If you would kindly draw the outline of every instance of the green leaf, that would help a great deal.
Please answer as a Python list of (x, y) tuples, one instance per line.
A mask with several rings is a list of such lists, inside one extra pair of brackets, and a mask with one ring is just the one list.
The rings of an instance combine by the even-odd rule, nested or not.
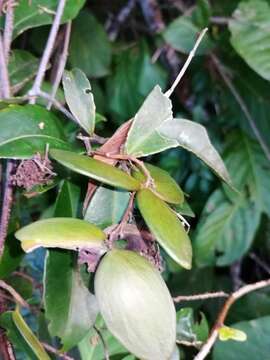
[(54, 211), (54, 216), (57, 217), (63, 217), (61, 216), (70, 217), (75, 217), (77, 216), (79, 200), (80, 196), (80, 187), (66, 180), (64, 180), (61, 185), (58, 195), (56, 199)]
[(183, 308), (177, 312), (177, 326), (176, 330), (177, 336), (177, 340), (180, 341), (196, 342), (200, 341), (203, 342), (207, 340), (208, 335), (209, 331), (209, 327), (206, 319), (204, 315), (205, 314), (201, 314), (202, 317), (200, 322), (196, 323), (194, 319), (194, 312), (192, 308)]
[(270, 40), (270, 7), (268, 2), (263, 0), (251, 0), (240, 2), (236, 10), (234, 11), (233, 16), (229, 23), (229, 27), (231, 34), (231, 43), (234, 48), (250, 67), (266, 80), (270, 80), (270, 50), (268, 45)]
[(250, 321), (245, 321), (234, 324), (232, 324), (232, 327), (244, 332), (247, 336), (247, 341), (243, 342), (230, 341), (229, 343), (220, 341), (217, 341), (214, 348), (213, 357), (214, 360), (229, 360), (264, 359), (268, 359), (269, 355), (269, 343), (270, 321), (270, 316), (266, 316)]
[(184, 203), (176, 205), (173, 206), (174, 210), (178, 213), (185, 216), (192, 217), (196, 217), (196, 215), (195, 214), (186, 200), (184, 200)]
[(153, 64), (151, 57), (152, 55), (145, 41), (142, 41), (136, 46), (121, 52), (116, 59), (116, 66), (112, 74), (107, 81), (107, 96), (110, 110), (118, 124), (134, 116), (146, 97), (156, 84), (159, 84), (161, 88), (165, 88), (166, 84), (167, 75), (163, 68), (157, 62)]
[(167, 359), (172, 354), (175, 343), (175, 334), (176, 318), (174, 305), (165, 283), (160, 274), (146, 259), (134, 252), (125, 250), (114, 249), (108, 253), (101, 261), (98, 267), (95, 278), (95, 291), (100, 309), (102, 315), (108, 328), (117, 339), (131, 352), (139, 358), (148, 359)]
[[(164, 170), (158, 167), (154, 166), (150, 164), (144, 163), (151, 176), (154, 181), (153, 187), (151, 189), (157, 195), (165, 201), (170, 203), (177, 204), (182, 204), (184, 201), (184, 196), (183, 192), (179, 186), (173, 178)], [(146, 181), (146, 177), (143, 172), (138, 169), (132, 171), (132, 175), (143, 183)]]
[(240, 330), (231, 327), (225, 326), (223, 326), (218, 330), (219, 338), (222, 342), (223, 341), (233, 340), (243, 342), (247, 340), (247, 337), (246, 333)]
[(83, 220), (71, 218), (66, 218), (54, 218), (37, 221), (24, 227), (15, 233), (15, 236), (21, 241), (24, 252), (30, 252), (39, 247), (58, 248), (76, 250), (85, 247), (99, 249), (101, 252), (105, 250), (103, 242), (106, 237), (105, 233), (95, 226)]
[(8, 337), (12, 343), (18, 350), (23, 352), (29, 359), (34, 360), (38, 359), (43, 360), (50, 360), (50, 358), (44, 349), (39, 341), (30, 329), (24, 320), (20, 313), (17, 308), (15, 311), (3, 313), (0, 318), (1, 327), (6, 328)]
[(108, 74), (111, 61), (111, 46), (104, 28), (88, 10), (83, 10), (79, 15), (74, 22), (72, 32), (70, 48), (70, 54), (69, 59), (72, 67), (77, 67), (86, 73), (87, 76), (92, 77), (101, 77)]
[(114, 224), (117, 224), (121, 219), (128, 205), (129, 199), (129, 193), (124, 191), (112, 189), (101, 186), (95, 192), (87, 209), (84, 218), (87, 221), (94, 224), (103, 229)]
[(258, 210), (264, 212), (270, 216), (270, 188), (269, 175), (270, 167), (269, 162), (265, 156), (259, 144), (250, 138), (242, 132), (234, 132), (233, 136), (227, 140), (227, 144), (228, 150), (226, 154), (225, 161), (229, 171), (232, 175), (232, 179), (235, 186), (242, 192), (247, 185), (249, 191), (250, 197), (255, 204)]
[[(175, 49), (183, 53), (188, 54), (192, 50), (197, 39), (199, 33), (201, 29), (194, 25), (191, 18), (186, 16), (180, 16), (172, 22), (169, 25), (162, 34), (166, 42), (172, 46)], [(209, 38), (206, 34), (202, 42), (196, 51), (196, 55), (200, 55), (208, 53), (212, 49), (213, 45)]]
[(35, 75), (38, 69), (39, 63), (39, 59), (34, 56), (29, 52), (24, 50), (14, 49), (16, 50), (12, 50), (8, 66), (9, 76), (10, 82), (12, 89), (13, 94), (17, 92), (23, 88), (25, 84), (29, 82)]
[(180, 146), (193, 153), (199, 158), (203, 161), (223, 180), (229, 184), (231, 184), (230, 178), (226, 168), (221, 158), (209, 139), (206, 129), (202, 125), (188, 120), (182, 119), (173, 119), (163, 124), (159, 129), (159, 133), (174, 144), (172, 147)]
[[(30, 2), (27, 0), (20, 0), (18, 4), (16, 5), (14, 13), (14, 17), (13, 38), (15, 38), (26, 30), (31, 28), (38, 27), (38, 26), (51, 24), (53, 22), (58, 3), (58, 0), (33, 0)], [(64, 23), (76, 17), (79, 11), (85, 3), (85, 0), (67, 0), (66, 3), (63, 15), (61, 19), (61, 23)]]
[(22, 259), (24, 254), (22, 250), (19, 242), (12, 236), (8, 236), (6, 239), (4, 247), (4, 251), (2, 256), (0, 260), (0, 279), (2, 279), (9, 275), (9, 274), (15, 270), (20, 263)]
[(51, 150), (50, 153), (53, 158), (63, 165), (76, 172), (89, 177), (106, 184), (132, 191), (140, 189), (140, 182), (135, 179), (128, 174), (123, 171), (101, 161), (95, 159), (88, 156), (82, 155), (77, 154), (73, 152), (57, 150)]
[(63, 344), (62, 351), (67, 351), (79, 343), (94, 324), (98, 311), (97, 303), (95, 298), (84, 285), (80, 274), (75, 265), (73, 254), (69, 252), (64, 252), (59, 250), (54, 252), (47, 257), (45, 267), (45, 304), (46, 316), (49, 321), (49, 331), (52, 336), (58, 336)]
[(167, 96), (163, 94), (159, 86), (155, 86), (154, 88), (147, 97), (139, 110), (135, 116), (128, 134), (127, 140), (125, 146), (125, 151), (127, 154), (139, 157), (157, 153), (169, 148), (175, 146), (175, 141), (160, 135), (158, 130), (161, 125), (172, 119), (172, 105), (171, 101)]
[(63, 84), (65, 95), (66, 101), (72, 113), (80, 125), (87, 133), (91, 135), (94, 131), (95, 125), (95, 105), (93, 95), (91, 91), (91, 86), (89, 81), (85, 75), (81, 70), (77, 69), (73, 69), (72, 71), (65, 71), (63, 77)]
[(187, 269), (191, 269), (192, 253), (191, 242), (182, 224), (174, 212), (170, 209), (168, 205), (155, 195), (148, 189), (138, 191), (137, 198), (139, 209), (146, 223), (156, 239), (170, 256), (180, 265)]
[(227, 199), (221, 190), (217, 190), (211, 195), (206, 204), (201, 218), (196, 231), (196, 235), (194, 241), (195, 262), (200, 266), (214, 265), (223, 266), (229, 265), (242, 257), (249, 249), (254, 238), (260, 219), (260, 214), (254, 209), (254, 205), (250, 201), (239, 195), (234, 197), (234, 202)]
[(58, 118), (51, 112), (37, 105), (27, 105), (23, 106), (17, 105), (10, 105), (10, 106), (0, 111), (0, 158), (9, 158), (20, 159), (32, 157), (36, 152), (45, 153), (46, 143), (53, 147), (66, 149), (70, 148), (69, 144), (67, 143), (63, 133), (63, 130)]

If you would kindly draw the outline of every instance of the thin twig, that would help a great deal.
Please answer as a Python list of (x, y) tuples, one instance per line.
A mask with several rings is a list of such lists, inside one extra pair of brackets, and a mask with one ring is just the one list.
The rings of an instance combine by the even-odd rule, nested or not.
[(45, 74), (50, 57), (53, 50), (54, 45), (60, 24), (66, 1), (67, 0), (59, 0), (59, 1), (55, 17), (52, 25), (46, 45), (45, 49), (42, 56), (37, 74), (34, 82), (32, 87), (29, 92), (29, 95), (33, 97), (30, 99), (30, 103), (33, 104), (35, 103), (36, 95), (40, 91), (42, 82)]
[(176, 340), (176, 342), (177, 344), (189, 347), (195, 347), (196, 349), (200, 349), (203, 343), (204, 342), (199, 341), (195, 341), (191, 342), (182, 340)]
[(168, 97), (170, 97), (174, 91), (176, 87), (184, 75), (190, 63), (195, 55), (197, 49), (204, 36), (208, 29), (206, 28), (202, 30), (195, 44), (182, 68), (172, 85), (170, 89), (166, 91), (165, 95)]
[(236, 301), (245, 295), (251, 292), (270, 286), (270, 279), (264, 280), (251, 284), (246, 285), (231, 294), (224, 304), (212, 329), (210, 335), (208, 339), (194, 359), (195, 360), (204, 360), (211, 350), (217, 339), (218, 338), (219, 330), (223, 325), (224, 327), (224, 322), (229, 311), (231, 307), (234, 303)]
[(250, 253), (249, 256), (251, 259), (255, 261), (255, 263), (257, 263), (264, 271), (270, 275), (270, 267), (261, 259), (254, 253)]
[(10, 92), (9, 79), (7, 66), (5, 56), (4, 46), (2, 36), (0, 31), (0, 94), (1, 98), (9, 98), (10, 96)]
[(105, 360), (110, 360), (109, 353), (106, 343), (102, 335), (102, 334), (99, 329), (95, 326), (94, 327), (94, 328), (98, 335), (102, 343), (103, 347)]
[(47, 109), (50, 110), (53, 103), (53, 99), (55, 98), (59, 85), (60, 84), (67, 60), (69, 44), (70, 39), (71, 27), (71, 21), (69, 21), (65, 26), (65, 31), (63, 48), (62, 52), (60, 56), (58, 65), (51, 93), (51, 99), (47, 105)]
[(6, 64), (8, 64), (9, 53), (12, 40), (13, 29), (14, 17), (14, 6), (16, 6), (14, 0), (8, 0), (7, 3), (6, 8), (5, 25), (3, 37), (4, 57), (5, 55)]
[(177, 302), (186, 301), (192, 301), (209, 299), (214, 298), (220, 298), (229, 297), (229, 294), (226, 293), (222, 291), (218, 292), (209, 293), (199, 294), (187, 296), (178, 296), (173, 298), (174, 302), (179, 303)]
[(69, 356), (65, 354), (60, 353), (59, 350), (56, 349), (52, 346), (46, 343), (43, 342), (41, 343), (45, 349), (54, 354), (65, 360), (74, 360), (74, 358)]
[(232, 18), (224, 17), (213, 16), (211, 17), (210, 18), (210, 22), (216, 25), (228, 25), (228, 24), (231, 19)]
[(270, 151), (267, 146), (258, 129), (255, 122), (250, 113), (243, 99), (234, 86), (231, 80), (227, 74), (225, 69), (223, 65), (219, 60), (214, 54), (213, 55), (212, 53), (211, 58), (219, 73), (222, 78), (234, 97), (236, 101), (240, 107), (246, 118), (265, 155), (268, 160), (270, 161)]
[(0, 288), (1, 288), (5, 290), (10, 294), (11, 294), (14, 299), (15, 299), (18, 304), (24, 307), (29, 308), (29, 306), (28, 304), (15, 289), (2, 280), (0, 280)]
[(4, 250), (4, 245), (8, 230), (8, 226), (10, 215), (13, 197), (13, 190), (10, 179), (11, 178), (11, 174), (13, 170), (13, 164), (12, 160), (8, 160), (10, 161), (7, 161), (5, 177), (3, 194), (0, 224), (0, 259), (2, 255)]

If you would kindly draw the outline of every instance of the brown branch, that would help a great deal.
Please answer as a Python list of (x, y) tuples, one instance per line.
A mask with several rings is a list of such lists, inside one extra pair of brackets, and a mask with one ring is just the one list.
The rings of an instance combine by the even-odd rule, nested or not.
[(231, 294), (224, 304), (212, 329), (208, 339), (194, 359), (195, 360), (204, 360), (211, 350), (214, 345), (219, 333), (219, 329), (224, 326), (224, 322), (231, 307), (234, 303), (236, 301), (245, 295), (251, 292), (270, 286), (270, 279), (264, 280), (251, 284), (246, 285)]
[(229, 294), (226, 293), (222, 291), (218, 292), (208, 293), (201, 294), (197, 294), (188, 296), (178, 296), (173, 298), (174, 302), (179, 303), (177, 302), (186, 301), (192, 301), (209, 299), (214, 298), (220, 298), (229, 297)]
[(0, 288), (1, 288), (8, 292), (14, 298), (17, 303), (23, 307), (29, 308), (29, 306), (28, 304), (15, 289), (6, 283), (2, 280), (0, 280)]
[(6, 4), (6, 9), (5, 24), (3, 37), (4, 57), (5, 55), (6, 64), (8, 64), (9, 53), (12, 40), (13, 29), (14, 17), (14, 6), (16, 6), (16, 3), (12, 0), (8, 0)]
[(10, 180), (13, 169), (13, 162), (14, 161), (11, 160), (7, 161), (7, 162), (5, 178), (4, 185), (1, 214), (0, 223), (0, 259), (2, 255), (4, 250), (4, 245), (5, 241), (8, 231), (8, 225), (10, 216), (13, 197), (13, 190), (12, 185)]
[(59, 350), (56, 349), (52, 346), (46, 343), (42, 342), (43, 347), (48, 351), (51, 353), (56, 355), (61, 358), (65, 360), (74, 360), (74, 358), (69, 356), (65, 354), (60, 353)]
[(42, 82), (44, 78), (48, 63), (51, 56), (58, 31), (60, 24), (62, 15), (64, 11), (66, 0), (59, 0), (57, 10), (55, 16), (49, 35), (40, 63), (38, 71), (34, 82), (32, 87), (29, 92), (30, 97), (31, 95), (30, 103), (33, 104), (35, 103), (37, 94), (40, 92), (41, 88)]
[(0, 94), (1, 98), (9, 98), (10, 96), (10, 89), (8, 71), (5, 56), (4, 46), (2, 36), (0, 31)]
[(247, 106), (241, 96), (236, 89), (233, 84), (231, 80), (227, 74), (225, 69), (223, 65), (219, 60), (213, 53), (211, 56), (212, 61), (219, 73), (222, 78), (234, 97), (236, 101), (240, 107), (246, 118), (251, 128), (261, 147), (267, 159), (270, 161), (270, 150), (269, 150), (256, 125), (255, 121), (249, 111)]
[(65, 29), (64, 42), (62, 52), (60, 56), (58, 65), (55, 78), (54, 80), (52, 89), (51, 94), (51, 99), (47, 105), (47, 109), (50, 110), (53, 103), (53, 99), (55, 98), (59, 85), (60, 84), (67, 60), (69, 44), (71, 31), (71, 21), (70, 21), (65, 25)]

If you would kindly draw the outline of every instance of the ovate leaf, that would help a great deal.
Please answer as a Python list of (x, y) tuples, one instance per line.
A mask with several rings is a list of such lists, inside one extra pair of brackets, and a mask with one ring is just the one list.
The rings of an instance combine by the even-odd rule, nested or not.
[(238, 53), (247, 63), (250, 67), (260, 75), (267, 80), (270, 80), (270, 51), (269, 47), (270, 35), (270, 6), (268, 2), (263, 0), (251, 0), (247, 1), (242, 1), (234, 12), (233, 17), (229, 23), (229, 28), (231, 32), (231, 44)]
[(159, 272), (144, 258), (134, 252), (125, 250), (114, 249), (108, 253), (102, 260), (96, 273), (95, 280), (95, 292), (101, 312), (107, 326), (114, 336), (119, 339), (128, 350), (140, 358), (147, 359), (168, 359), (173, 351), (175, 343), (175, 334), (176, 318), (174, 305), (166, 285)]
[(81, 155), (71, 152), (67, 151), (55, 150), (51, 150), (50, 153), (52, 157), (63, 165), (76, 172), (89, 177), (106, 184), (132, 191), (140, 188), (140, 182), (132, 177), (128, 174), (123, 171), (105, 163), (101, 161), (92, 158), (88, 156)]
[(138, 191), (137, 198), (139, 209), (146, 223), (156, 239), (170, 256), (180, 265), (187, 269), (191, 269), (192, 253), (191, 242), (183, 226), (175, 213), (170, 209), (168, 205), (155, 195), (153, 194), (151, 190), (146, 189)]
[[(44, 25), (50, 24), (53, 22), (58, 3), (58, 0), (33, 0), (29, 2), (28, 0), (20, 0), (16, 6), (14, 10), (14, 19), (13, 38), (15, 38), (23, 32), (28, 29), (39, 26)], [(64, 23), (76, 17), (79, 11), (84, 4), (86, 0), (67, 0), (62, 18), (61, 17), (61, 22)]]
[(88, 10), (84, 10), (79, 15), (74, 22), (71, 39), (70, 50), (70, 55), (69, 59), (72, 66), (80, 68), (83, 71), (90, 77), (101, 77), (108, 74), (111, 60), (111, 46), (104, 28)]
[[(149, 172), (154, 182), (151, 190), (164, 200), (164, 201), (175, 204), (182, 204), (184, 200), (184, 196), (183, 192), (179, 186), (173, 178), (167, 172), (160, 168), (149, 164), (143, 163)], [(146, 177), (144, 173), (138, 169), (137, 169), (132, 172), (132, 175), (143, 183), (146, 181)]]
[(233, 341), (226, 342), (222, 341), (217, 341), (214, 348), (213, 357), (214, 360), (229, 360), (264, 359), (268, 359), (270, 346), (269, 343), (270, 321), (270, 316), (266, 316), (249, 321), (245, 321), (234, 324), (231, 324), (233, 328), (245, 333), (247, 338), (247, 340), (243, 342)]
[(195, 261), (201, 266), (213, 265), (226, 266), (238, 260), (247, 252), (250, 247), (260, 220), (260, 213), (257, 212), (253, 203), (243, 197), (235, 195), (235, 200), (231, 201), (226, 198), (222, 191), (218, 190), (209, 197), (196, 231), (196, 235), (194, 241), (194, 245)]
[(23, 352), (28, 359), (34, 360), (38, 359), (43, 360), (50, 360), (50, 358), (39, 341), (28, 326), (21, 315), (17, 308), (15, 311), (3, 313), (0, 318), (0, 322), (1, 326), (7, 330), (7, 334), (10, 340), (15, 346), (18, 350)]
[(139, 157), (156, 153), (174, 146), (176, 142), (172, 139), (166, 138), (160, 135), (158, 130), (161, 125), (172, 119), (172, 104), (170, 99), (162, 93), (160, 86), (155, 86), (154, 88), (147, 97), (139, 110), (135, 116), (129, 132), (125, 146), (125, 151), (127, 154)]
[(226, 341), (231, 340), (238, 341), (242, 342), (247, 340), (247, 336), (246, 333), (240, 330), (231, 327), (225, 326), (223, 326), (218, 330), (219, 338), (222, 341)]
[(128, 192), (115, 189), (105, 188), (107, 187), (100, 186), (96, 191), (93, 196), (87, 209), (85, 214), (84, 219), (98, 226), (103, 229), (114, 224), (117, 224), (121, 219), (128, 205), (129, 199), (129, 194)]
[(67, 149), (71, 147), (69, 145), (66, 141), (61, 124), (56, 116), (42, 107), (37, 105), (27, 105), (23, 106), (17, 105), (10, 105), (10, 106), (0, 111), (0, 158), (11, 158), (20, 159), (32, 157), (36, 152), (45, 153), (46, 144), (49, 144), (51, 147)]
[(174, 146), (178, 146), (182, 147), (195, 154), (199, 158), (205, 162), (213, 171), (225, 181), (230, 184), (231, 183), (229, 175), (225, 166), (220, 156), (212, 144), (208, 136), (206, 129), (201, 125), (197, 123), (187, 120), (181, 119), (173, 119), (163, 124), (159, 129), (159, 133), (167, 139), (175, 143)]
[(89, 81), (85, 75), (81, 70), (77, 69), (73, 69), (72, 71), (65, 71), (63, 77), (63, 84), (65, 95), (66, 101), (72, 113), (81, 127), (90, 135), (94, 132), (95, 122), (95, 105), (93, 95), (91, 91), (91, 86)]
[[(168, 26), (163, 33), (163, 36), (166, 42), (172, 46), (175, 49), (188, 55), (193, 48), (196, 41), (199, 33), (201, 29), (194, 25), (191, 18), (186, 16), (180, 16), (172, 22)], [(196, 53), (198, 55), (204, 54), (210, 51), (213, 46), (209, 38), (206, 34), (203, 40)]]
[(50, 219), (40, 220), (24, 227), (15, 233), (15, 235), (20, 241), (25, 252), (30, 252), (39, 247), (58, 248), (76, 250), (84, 247), (100, 249), (100, 251), (104, 250), (103, 243), (106, 237), (105, 233), (95, 226), (83, 220), (71, 218), (52, 218)]

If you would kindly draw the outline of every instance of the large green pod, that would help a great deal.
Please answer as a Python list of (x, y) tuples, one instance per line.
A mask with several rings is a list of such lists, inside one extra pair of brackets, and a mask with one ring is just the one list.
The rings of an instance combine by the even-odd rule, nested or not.
[(171, 210), (169, 206), (151, 191), (147, 189), (142, 189), (137, 194), (137, 200), (140, 211), (146, 223), (156, 239), (171, 257), (180, 265), (187, 269), (191, 269), (192, 255), (192, 249), (190, 240), (183, 226), (175, 213)]
[[(144, 163), (151, 176), (154, 181), (154, 185), (153, 190), (157, 195), (165, 201), (170, 203), (177, 204), (182, 204), (184, 201), (184, 193), (174, 179), (164, 170), (158, 167), (154, 166), (150, 164)], [(139, 170), (133, 170), (132, 175), (137, 179), (142, 182), (146, 182), (146, 176)]]
[(123, 171), (101, 161), (95, 159), (88, 156), (78, 154), (73, 152), (67, 151), (57, 150), (55, 149), (50, 151), (50, 155), (56, 160), (64, 166), (72, 170), (73, 171), (89, 177), (105, 184), (125, 189), (131, 191), (136, 191), (141, 187), (141, 183), (139, 181)]
[(39, 247), (58, 248), (77, 250), (81, 248), (96, 248), (105, 251), (104, 241), (106, 237), (105, 233), (96, 226), (91, 224), (88, 222), (83, 220), (71, 218), (62, 218), (53, 218), (37, 221), (18, 230), (15, 235), (21, 242), (21, 246), (26, 253), (34, 250)]
[(95, 278), (95, 292), (101, 313), (108, 328), (117, 339), (131, 352), (141, 359), (148, 360), (168, 360), (173, 352), (176, 339), (176, 317), (175, 308), (171, 297), (166, 285), (159, 272), (144, 258), (133, 251), (114, 249), (106, 254), (102, 260), (97, 270)]

